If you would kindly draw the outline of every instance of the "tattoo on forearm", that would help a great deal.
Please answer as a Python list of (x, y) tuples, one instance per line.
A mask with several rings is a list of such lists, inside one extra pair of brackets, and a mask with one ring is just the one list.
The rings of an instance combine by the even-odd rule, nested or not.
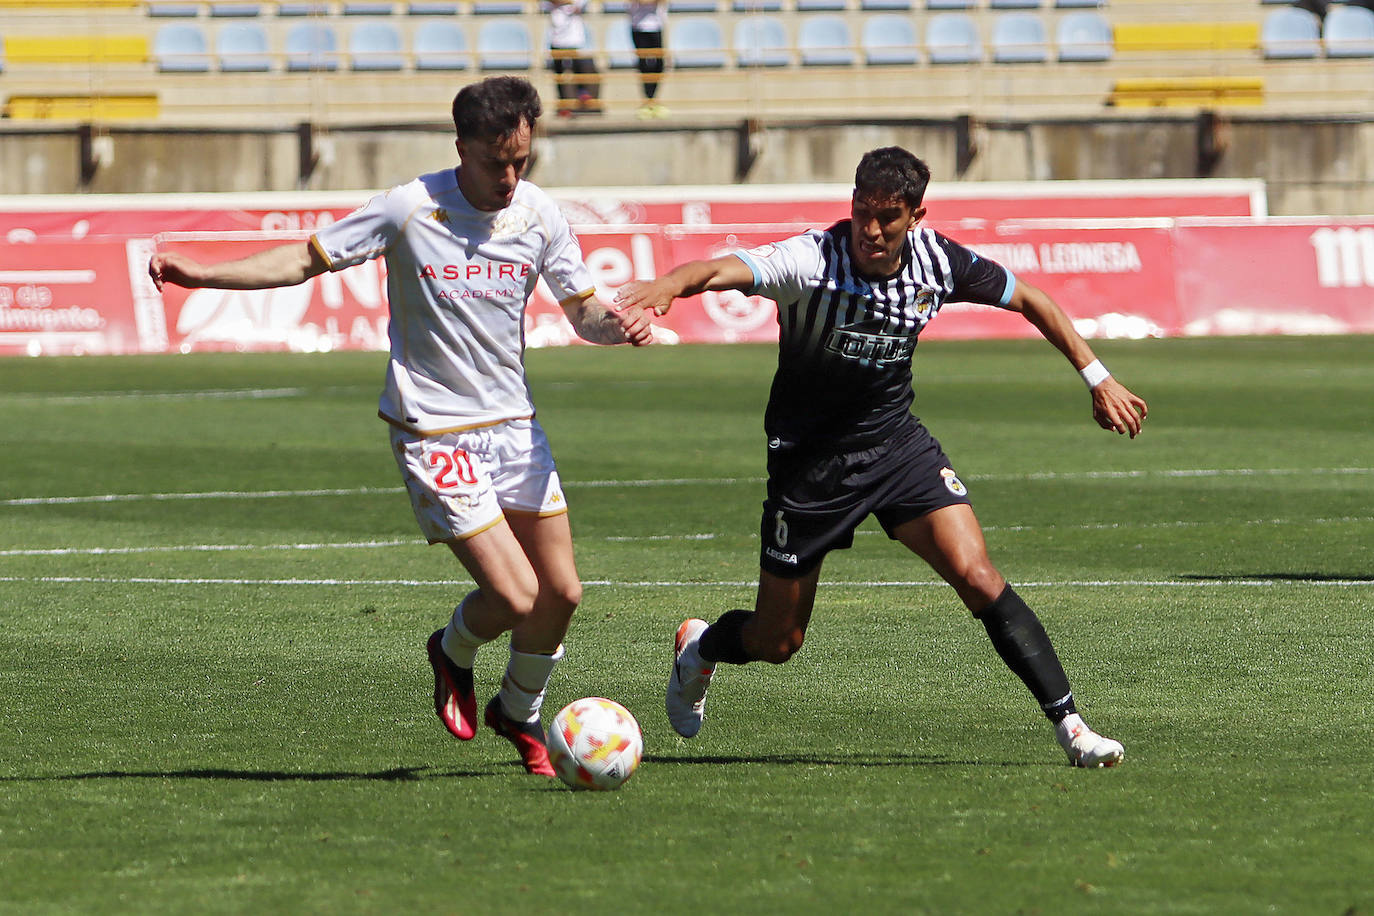
[(603, 307), (588, 306), (583, 308), (574, 326), (578, 336), (590, 343), (608, 345), (624, 343), (627, 339), (619, 319), (611, 312)]

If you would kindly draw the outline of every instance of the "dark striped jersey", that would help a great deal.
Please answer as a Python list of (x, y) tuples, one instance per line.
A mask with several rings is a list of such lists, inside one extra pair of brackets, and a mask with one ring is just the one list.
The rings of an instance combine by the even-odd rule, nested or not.
[(748, 292), (775, 300), (780, 328), (779, 361), (765, 417), (766, 435), (788, 446), (849, 448), (880, 443), (908, 418), (913, 400), (911, 362), (919, 333), (948, 300), (1006, 306), (1016, 285), (1013, 273), (931, 229), (917, 227), (908, 233), (900, 269), (890, 277), (872, 280), (859, 276), (852, 263), (850, 223), (847, 219), (823, 231), (815, 229), (779, 242), (736, 253), (754, 272), (754, 285)]

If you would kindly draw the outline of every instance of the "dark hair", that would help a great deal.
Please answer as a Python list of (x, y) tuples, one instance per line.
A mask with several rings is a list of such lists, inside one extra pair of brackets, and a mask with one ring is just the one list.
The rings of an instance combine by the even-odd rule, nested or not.
[(464, 86), (454, 98), (452, 112), (456, 134), (460, 139), (505, 139), (527, 122), (532, 130), (543, 111), (537, 91), (529, 81), (524, 78), (498, 75)]
[(920, 207), (930, 176), (930, 169), (923, 161), (904, 149), (894, 146), (872, 150), (862, 157), (855, 174), (855, 194), (860, 197), (876, 195), (901, 197), (913, 209)]

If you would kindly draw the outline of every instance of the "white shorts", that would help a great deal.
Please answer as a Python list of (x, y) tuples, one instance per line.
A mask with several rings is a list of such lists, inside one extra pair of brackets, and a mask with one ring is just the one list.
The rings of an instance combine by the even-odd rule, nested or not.
[(397, 427), (391, 427), (392, 447), (422, 533), (432, 543), (468, 538), (500, 523), (506, 511), (546, 516), (566, 513), (567, 506), (547, 439), (538, 421), (530, 418), (502, 422), (496, 425), (426, 437)]

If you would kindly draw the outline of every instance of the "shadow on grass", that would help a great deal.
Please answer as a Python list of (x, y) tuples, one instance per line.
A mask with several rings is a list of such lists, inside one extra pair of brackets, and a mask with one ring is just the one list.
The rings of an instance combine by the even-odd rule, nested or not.
[(1179, 578), (1192, 581), (1224, 582), (1267, 581), (1283, 581), (1324, 583), (1347, 582), (1374, 582), (1374, 574), (1329, 574), (1309, 572), (1270, 572), (1268, 573), (1246, 573), (1225, 575), (1209, 574), (1182, 574)]
[(424, 766), (420, 767), (400, 767), (373, 772), (294, 772), (270, 770), (241, 770), (222, 768), (135, 771), (111, 770), (37, 776), (20, 776), (0, 777), (0, 782), (52, 782), (116, 779), (220, 780), (256, 782), (415, 782), (440, 778), (478, 778), (502, 775), (500, 771), (456, 770)]

